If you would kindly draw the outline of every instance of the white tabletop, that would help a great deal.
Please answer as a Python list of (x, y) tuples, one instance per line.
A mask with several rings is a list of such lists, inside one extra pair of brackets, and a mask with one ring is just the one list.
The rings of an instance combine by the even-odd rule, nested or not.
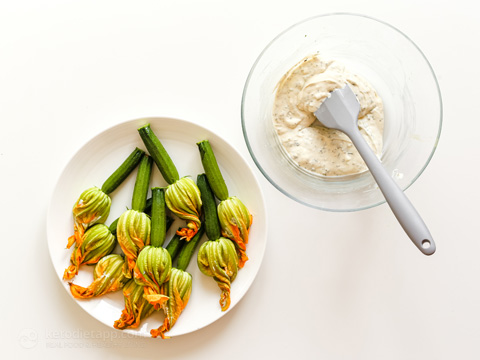
[[(118, 1), (1, 1), (0, 6), (0, 119), (1, 217), (1, 336), (3, 348), (15, 359), (105, 359), (109, 358), (224, 359), (479, 359), (480, 306), (478, 213), (480, 176), (478, 156), (480, 152), (477, 84), (480, 79), (480, 19), (477, 11), (470, 9), (471, 0), (445, 1), (296, 1)], [(217, 132), (246, 157), (258, 178), (266, 200), (269, 220), (268, 242), (262, 266), (250, 290), (233, 310), (211, 325), (196, 332), (164, 341), (147, 338), (123, 337), (84, 312), (61, 286), (49, 258), (46, 231), (46, 210), (57, 179), (70, 158), (87, 140), (116, 123), (145, 116), (169, 116), (193, 121)], [(282, 195), (258, 171), (249, 154), (241, 132), (240, 101), (245, 81), (252, 64), (264, 47), (281, 30), (312, 15), (339, 11), (355, 12), (381, 19), (403, 31), (421, 48), (436, 72), (443, 96), (444, 124), (439, 146), (428, 168), (407, 192), (428, 225), (437, 245), (437, 252), (429, 258), (421, 254), (406, 237), (386, 205), (356, 213), (331, 213), (307, 208)]]

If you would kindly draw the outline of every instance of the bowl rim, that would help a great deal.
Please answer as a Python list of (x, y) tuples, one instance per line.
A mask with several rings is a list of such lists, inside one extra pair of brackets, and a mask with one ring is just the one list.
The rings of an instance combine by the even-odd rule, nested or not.
[(275, 188), (288, 197), (297, 202), (309, 207), (321, 210), (333, 212), (351, 212), (369, 209), (380, 205), (386, 202), (384, 198), (381, 200), (365, 206), (345, 209), (338, 209), (314, 205), (301, 200), (292, 195), (286, 190), (279, 186), (267, 173), (260, 163), (255, 154), (248, 138), (245, 120), (245, 109), (244, 111), (245, 100), (249, 84), (259, 62), (270, 47), (281, 37), (292, 29), (303, 24), (316, 19), (324, 17), (343, 16), (351, 16), (363, 18), (379, 23), (390, 28), (406, 39), (419, 53), (427, 65), (434, 80), (439, 102), (439, 119), (437, 132), (434, 144), (430, 153), (422, 167), (409, 183), (402, 187), (402, 191), (406, 191), (423, 173), (433, 157), (438, 145), (442, 130), (443, 124), (443, 102), (440, 87), (434, 70), (431, 64), (423, 52), (413, 40), (403, 32), (396, 27), (384, 21), (364, 14), (349, 12), (333, 12), (311, 16), (295, 23), (286, 28), (273, 38), (265, 47), (257, 57), (249, 72), (244, 85), (241, 101), (241, 122), (244, 139), (248, 150), (255, 164), (262, 174)]

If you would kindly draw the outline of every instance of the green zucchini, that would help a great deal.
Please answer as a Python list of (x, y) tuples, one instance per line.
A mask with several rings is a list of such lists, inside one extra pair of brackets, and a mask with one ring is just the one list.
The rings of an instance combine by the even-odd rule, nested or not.
[(216, 158), (210, 144), (208, 140), (204, 140), (197, 143), (199, 150), (203, 167), (210, 186), (215, 196), (221, 201), (226, 200), (229, 196), (228, 189), (218, 165)]
[(152, 197), (149, 197), (146, 202), (145, 208), (144, 211), (146, 214), (151, 215), (151, 212), (153, 200)]
[(144, 151), (136, 147), (135, 149), (127, 158), (105, 181), (102, 186), (101, 190), (108, 195), (114, 191), (128, 176), (135, 168), (138, 164), (144, 155)]
[(132, 199), (132, 210), (143, 212), (145, 210), (151, 175), (153, 162), (151, 157), (147, 154), (144, 154), (140, 162), (138, 169), (136, 180), (134, 187)]
[(167, 232), (173, 223), (175, 219), (171, 216), (168, 213), (166, 216), (166, 230)]
[[(179, 253), (186, 242), (187, 241), (185, 241), (181, 239), (182, 235), (175, 234), (170, 241), (166, 247), (166, 249), (169, 253), (173, 262)], [(181, 229), (180, 227), (179, 230)]]
[(177, 259), (177, 263), (176, 267), (177, 269), (185, 271), (188, 266), (197, 246), (198, 246), (203, 235), (205, 231), (205, 226), (202, 224), (193, 238), (184, 245), (181, 250), (179, 254)]
[(150, 245), (156, 247), (161, 247), (165, 241), (167, 226), (166, 208), (165, 197), (165, 193), (163, 188), (155, 187), (151, 189), (152, 193), (151, 225)]
[(139, 134), (149, 153), (152, 157), (160, 171), (163, 177), (167, 183), (172, 184), (178, 180), (179, 180), (179, 175), (177, 170), (172, 160), (167, 152), (158, 138), (151, 129), (150, 124), (146, 124), (138, 129)]
[[(152, 207), (153, 201), (152, 197), (149, 197), (146, 202), (146, 205), (144, 211), (147, 215), (151, 216), (152, 212)], [(166, 230), (167, 232), (175, 220), (174, 217), (172, 217), (167, 211), (166, 216)]]
[(115, 236), (116, 236), (117, 229), (117, 225), (119, 220), (119, 218), (118, 218), (112, 222), (109, 227), (110, 232)]
[(205, 174), (199, 174), (197, 177), (197, 185), (200, 190), (203, 210), (206, 236), (207, 236), (209, 240), (214, 240), (218, 239), (221, 235), (221, 230), (217, 212), (217, 204), (213, 193), (210, 186), (207, 178)]

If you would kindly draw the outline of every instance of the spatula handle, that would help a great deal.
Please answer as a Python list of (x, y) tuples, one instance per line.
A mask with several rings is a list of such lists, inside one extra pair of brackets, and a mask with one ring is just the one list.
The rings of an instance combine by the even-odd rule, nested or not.
[(364, 160), (377, 183), (391, 209), (404, 230), (420, 251), (426, 255), (432, 255), (436, 249), (435, 243), (426, 225), (414, 207), (404, 193), (393, 179), (387, 172), (375, 154), (362, 136), (358, 129), (347, 133)]

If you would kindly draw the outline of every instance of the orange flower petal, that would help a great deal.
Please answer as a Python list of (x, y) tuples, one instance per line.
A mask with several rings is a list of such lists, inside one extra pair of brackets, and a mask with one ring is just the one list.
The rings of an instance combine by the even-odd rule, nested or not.
[(73, 235), (68, 238), (68, 242), (66, 248), (69, 249), (76, 241), (76, 236), (75, 234)]
[(141, 318), (139, 316), (136, 320), (134, 315), (130, 313), (125, 309), (123, 309), (122, 312), (120, 319), (115, 321), (114, 324), (114, 328), (121, 330), (128, 328), (136, 328), (139, 326)]
[[(186, 240), (184, 241), (189, 241), (197, 234), (198, 230), (198, 225), (194, 222), (190, 222), (187, 227), (182, 228), (176, 231), (176, 234), (182, 237), (180, 238)], [(194, 228), (193, 229), (189, 227), (190, 225)]]
[(76, 285), (71, 282), (69, 283), (72, 296), (78, 299), (85, 299), (90, 298), (96, 296), (102, 295), (109, 292), (114, 292), (122, 288), (123, 284), (119, 281), (115, 281), (111, 286), (100, 293), (96, 295), (96, 292), (100, 286), (102, 286), (105, 280), (103, 276), (93, 281), (88, 287), (84, 287)]
[(144, 297), (149, 303), (153, 305), (155, 310), (160, 310), (163, 303), (167, 301), (168, 301), (169, 297), (165, 295), (155, 293), (153, 289), (145, 287), (144, 290)]
[(238, 263), (239, 268), (243, 268), (246, 262), (249, 259), (244, 250), (238, 249), (237, 248), (237, 253), (239, 257), (239, 265)]
[(222, 311), (226, 311), (229, 307), (231, 302), (230, 295), (230, 288), (226, 289), (222, 289), (222, 292), (219, 303), (220, 303)]
[(152, 329), (150, 332), (151, 336), (154, 338), (158, 337), (159, 336), (163, 339), (169, 339), (170, 337), (165, 335), (164, 333), (166, 332), (169, 327), (168, 322), (168, 318), (165, 318), (164, 323), (157, 329)]
[(131, 274), (134, 270), (136, 263), (136, 255), (134, 258), (126, 256), (127, 264), (129, 273)]
[(78, 274), (78, 267), (72, 264), (66, 269), (65, 269), (63, 277), (64, 280), (70, 280), (74, 278), (76, 274)]

